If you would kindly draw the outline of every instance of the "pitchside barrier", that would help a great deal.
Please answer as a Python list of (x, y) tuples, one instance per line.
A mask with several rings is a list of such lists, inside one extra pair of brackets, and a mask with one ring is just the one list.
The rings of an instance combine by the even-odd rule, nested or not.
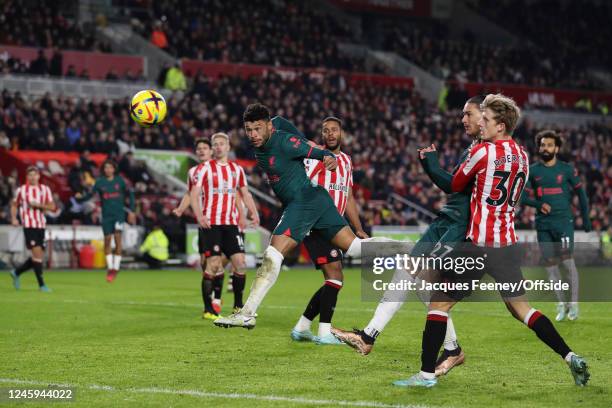
[[(46, 230), (47, 249), (45, 262), (48, 268), (79, 268), (79, 252), (84, 245), (88, 245), (95, 241), (104, 241), (103, 233), (100, 226), (66, 225), (49, 225)], [(30, 255), (26, 248), (22, 227), (5, 226), (0, 226), (0, 261), (9, 267), (26, 259)], [(125, 224), (122, 242), (125, 254), (136, 254), (140, 245), (144, 241), (145, 229), (141, 226), (133, 226)]]

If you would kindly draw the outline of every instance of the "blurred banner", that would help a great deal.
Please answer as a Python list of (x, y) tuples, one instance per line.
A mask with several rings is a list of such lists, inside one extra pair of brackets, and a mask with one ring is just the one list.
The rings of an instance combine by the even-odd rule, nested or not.
[(186, 181), (189, 168), (197, 163), (196, 162), (190, 153), (179, 151), (143, 149), (136, 149), (134, 153), (135, 158), (146, 162), (147, 166), (157, 172), (174, 177), (182, 182)]
[[(110, 70), (114, 70), (121, 77), (128, 69), (134, 74), (146, 74), (145, 70), (146, 66), (144, 57), (138, 56), (94, 52), (73, 51), (62, 50), (62, 72), (65, 74), (70, 66), (73, 66), (78, 76), (83, 70), (87, 70), (90, 79), (104, 79)], [(6, 56), (30, 62), (38, 57), (38, 50), (43, 49), (46, 59), (51, 59), (54, 51), (50, 48), (20, 47), (16, 46), (0, 45), (0, 54), (5, 54)]]
[(478, 83), (468, 82), (463, 85), (469, 96), (470, 97), (480, 94), (497, 93), (502, 93), (513, 98), (520, 106), (528, 105), (532, 107), (550, 108), (554, 107), (561, 108), (574, 108), (578, 101), (584, 99), (589, 99), (594, 109), (600, 103), (604, 103), (609, 106), (612, 105), (612, 93), (608, 92), (601, 92), (557, 89), (549, 88), (497, 83)]

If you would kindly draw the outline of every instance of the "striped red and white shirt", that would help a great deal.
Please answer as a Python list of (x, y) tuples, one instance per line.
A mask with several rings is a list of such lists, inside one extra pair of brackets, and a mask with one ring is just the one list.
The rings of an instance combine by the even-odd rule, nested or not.
[(467, 238), (478, 246), (497, 247), (503, 247), (517, 243), (517, 238), (514, 227), (515, 213), (515, 206), (518, 202), (529, 175), (529, 159), (524, 149), (513, 140), (509, 139), (481, 143), (473, 147), (470, 152), (470, 157), (461, 166), (454, 176), (452, 182), (452, 191), (462, 191), (471, 181), (475, 179), (471, 197), (471, 217), (468, 229)]
[(219, 163), (214, 159), (198, 166), (196, 178), (197, 185), (202, 188), (202, 206), (204, 214), (208, 219), (212, 225), (238, 225), (238, 210), (236, 204), (236, 195), (239, 188), (247, 186), (246, 176), (243, 168), (236, 163), (231, 161), (224, 165)]
[(314, 182), (323, 187), (328, 191), (337, 208), (339, 213), (343, 216), (346, 209), (349, 195), (353, 185), (353, 171), (351, 157), (342, 151), (336, 157), (338, 165), (335, 171), (330, 171), (326, 169), (322, 161), (311, 159), (305, 159), (304, 162), (307, 176)]
[(19, 217), (24, 228), (35, 228), (42, 229), (46, 228), (46, 219), (44, 211), (30, 207), (30, 203), (35, 202), (39, 204), (45, 204), (52, 203), (53, 199), (51, 190), (48, 186), (41, 184), (34, 186), (26, 183), (17, 189), (15, 195), (15, 200), (19, 208)]
[(197, 184), (197, 170), (205, 163), (200, 163), (200, 164), (193, 166), (188, 170), (187, 181), (188, 192), (191, 192), (192, 188)]

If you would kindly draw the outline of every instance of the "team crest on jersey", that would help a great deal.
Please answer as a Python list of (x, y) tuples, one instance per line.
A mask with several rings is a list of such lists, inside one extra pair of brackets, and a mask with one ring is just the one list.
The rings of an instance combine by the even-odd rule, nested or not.
[(114, 186), (114, 187), (117, 191), (119, 189), (119, 185), (117, 182)]
[(563, 175), (562, 174), (558, 174), (560, 175), (557, 175), (557, 184), (562, 184), (563, 179)]
[(271, 156), (268, 160), (269, 167), (274, 167), (275, 165), (275, 156)]
[(338, 251), (336, 249), (332, 249), (330, 253), (331, 257), (337, 257), (338, 255)]
[(36, 242), (33, 240), (31, 240), (30, 244), (31, 246), (35, 246)]
[(214, 249), (215, 253), (216, 252), (220, 251), (220, 249), (219, 245), (215, 245), (213, 249)]

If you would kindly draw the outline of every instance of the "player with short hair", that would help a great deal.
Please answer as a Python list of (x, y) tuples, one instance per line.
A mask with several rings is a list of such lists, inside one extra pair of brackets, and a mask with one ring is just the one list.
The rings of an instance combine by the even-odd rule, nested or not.
[(43, 277), (43, 262), (44, 258), (46, 221), (45, 212), (54, 211), (56, 207), (49, 187), (40, 183), (40, 170), (35, 166), (29, 166), (26, 170), (26, 184), (17, 188), (10, 207), (12, 226), (20, 226), (19, 218), (23, 227), (26, 246), (31, 252), (31, 256), (22, 264), (10, 272), (16, 290), (20, 290), (20, 275), (33, 268), (41, 292), (51, 292), (50, 288), (46, 286)]
[(536, 135), (536, 142), (542, 161), (530, 166), (530, 177), (521, 203), (537, 208), (536, 221), (537, 237), (548, 274), (550, 279), (557, 281), (561, 280), (559, 265), (563, 264), (568, 272), (571, 289), (571, 302), (565, 302), (565, 297), (562, 290), (555, 291), (558, 299), (556, 321), (561, 321), (567, 318), (572, 321), (577, 319), (579, 310), (578, 305), (579, 277), (573, 256), (574, 240), (574, 220), (572, 206), (572, 198), (574, 193), (578, 194), (584, 230), (588, 232), (592, 230), (587, 196), (577, 171), (570, 163), (558, 160), (557, 156), (562, 145), (561, 136), (552, 130), (543, 130)]
[[(342, 258), (342, 251), (326, 240), (315, 230), (308, 234), (303, 241), (316, 268), (322, 270), (324, 277), (324, 285), (315, 292), (291, 333), (291, 338), (296, 341), (313, 341), (321, 345), (332, 344), (344, 344), (331, 334), (331, 321), (337, 301), (338, 294), (343, 285)], [(356, 235), (361, 238), (368, 238), (362, 227), (356, 202), (352, 192), (353, 180), (351, 156), (341, 151), (343, 135), (341, 119), (331, 116), (324, 119), (322, 123), (322, 136), (324, 147), (335, 155), (338, 163), (338, 168), (334, 171), (327, 170), (321, 161), (313, 159), (304, 159), (306, 173), (311, 181), (325, 188), (329, 193), (340, 215), (344, 215), (345, 211), (350, 224), (354, 227)], [(317, 315), (320, 315), (319, 322), (318, 335), (314, 336), (310, 330), (312, 322)]]
[[(460, 192), (453, 192), (451, 186), (453, 174), (446, 171), (440, 167), (438, 153), (434, 145), (419, 150), (419, 157), (425, 171), (434, 183), (449, 196), (445, 205), (440, 211), (437, 218), (433, 221), (411, 251), (411, 256), (434, 256), (443, 257), (451, 256), (457, 243), (464, 241), (469, 221), (471, 186)], [(348, 331), (336, 328), (332, 329), (333, 334), (338, 338), (357, 350), (360, 354), (365, 355), (370, 353), (377, 338), (404, 303), (407, 296), (407, 290), (400, 294), (393, 291), (384, 294), (369, 324), (362, 330)], [(484, 100), (484, 95), (477, 95), (467, 100), (462, 111), (462, 122), (465, 132), (472, 140), (472, 144), (463, 152), (453, 173), (457, 171), (460, 165), (469, 158), (469, 150), (479, 141), (480, 131), (478, 124), (481, 117), (480, 105)], [(465, 359), (465, 354), (459, 345), (453, 323), (449, 316), (444, 343), (444, 348), (436, 364), (436, 376), (447, 374), (452, 368), (463, 363)], [(398, 280), (404, 278), (401, 274), (393, 278)], [(428, 301), (427, 297), (420, 300)]]
[[(254, 328), (256, 323), (255, 314), (261, 302), (278, 277), (284, 257), (298, 245), (311, 230), (315, 230), (320, 236), (345, 252), (346, 256), (361, 257), (361, 239), (357, 238), (338, 211), (328, 192), (320, 186), (313, 186), (305, 171), (303, 159), (310, 158), (321, 160), (327, 170), (334, 170), (338, 167), (335, 155), (327, 149), (321, 149), (303, 137), (293, 124), (281, 117), (270, 118), (270, 112), (264, 105), (256, 103), (248, 106), (244, 113), (243, 118), (246, 134), (254, 148), (257, 164), (267, 175), (270, 184), (283, 206), (283, 214), (272, 234), (270, 245), (265, 249), (261, 267), (258, 270), (247, 301), (240, 312), (214, 321), (215, 325), (222, 327), (243, 327), (249, 329)], [(391, 241), (385, 238), (368, 238), (367, 240), (378, 242)], [(206, 225), (203, 217), (199, 223)]]
[[(529, 174), (529, 159), (524, 149), (513, 140), (512, 135), (520, 116), (520, 110), (513, 100), (501, 94), (488, 94), (481, 106), (482, 112), (480, 123), (482, 142), (471, 149), (469, 160), (463, 163), (453, 177), (451, 186), (454, 192), (461, 191), (474, 181), (471, 199), (471, 216), (467, 234), (468, 243), (467, 254), (489, 260), (487, 267), (480, 270), (476, 268), (462, 274), (450, 273), (445, 276), (445, 281), (469, 286), (472, 280), (479, 280), (485, 272), (492, 276), (498, 283), (517, 284), (523, 280), (516, 243), (517, 237), (514, 228), (514, 212)], [(431, 387), (436, 385), (435, 366), (437, 356), (446, 332), (448, 313), (457, 302), (470, 294), (470, 290), (455, 289), (444, 292), (434, 292), (429, 308), (422, 340), (421, 371), (408, 379), (395, 381), (393, 385), (405, 387)], [(585, 359), (573, 353), (547, 317), (529, 306), (523, 287), (514, 291), (499, 291), (511, 314), (534, 331), (538, 337), (566, 361), (577, 385), (585, 385), (590, 377)], [(494, 266), (490, 267), (491, 262), (495, 262)]]
[(234, 313), (239, 312), (243, 305), (242, 297), (246, 279), (245, 273), (246, 266), (244, 250), (244, 236), (238, 228), (239, 216), (237, 205), (237, 198), (239, 194), (248, 209), (248, 215), (253, 225), (259, 225), (259, 219), (255, 203), (248, 189), (246, 177), (244, 170), (238, 163), (229, 160), (230, 143), (228, 135), (224, 133), (216, 133), (211, 137), (214, 159), (199, 165), (196, 171), (196, 177), (197, 183), (191, 191), (191, 203), (199, 223), (205, 230), (204, 241), (201, 245), (207, 258), (204, 276), (204, 301), (205, 307), (204, 318), (212, 320), (218, 319), (219, 315), (213, 308), (210, 298), (213, 292), (213, 280), (224, 273), (222, 261), (222, 254), (229, 258), (235, 269), (233, 275), (234, 297)]
[[(106, 258), (107, 268), (107, 272), (106, 279), (108, 283), (113, 282), (119, 272), (122, 255), (122, 233), (124, 229), (126, 220), (129, 224), (134, 224), (136, 220), (134, 210), (134, 194), (132, 190), (128, 188), (123, 178), (117, 172), (117, 167), (115, 162), (110, 159), (106, 159), (102, 166), (102, 175), (98, 177), (91, 191), (83, 195), (77, 193), (76, 197), (78, 201), (82, 202), (93, 198), (96, 193), (99, 195), (102, 209), (102, 218), (101, 222), (104, 236), (104, 250)], [(126, 210), (125, 203), (126, 196), (129, 197), (129, 206)], [(115, 250), (113, 254), (111, 245), (114, 238)]]

